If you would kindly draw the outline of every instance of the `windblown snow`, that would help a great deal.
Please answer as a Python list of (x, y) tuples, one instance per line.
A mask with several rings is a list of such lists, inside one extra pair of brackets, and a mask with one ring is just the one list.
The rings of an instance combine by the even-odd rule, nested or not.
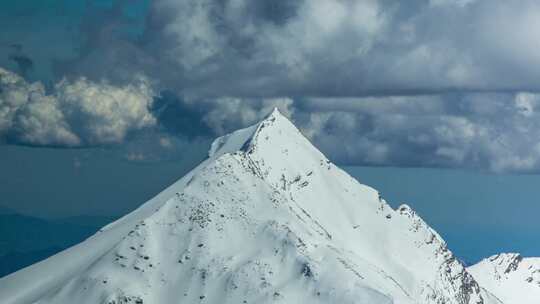
[(480, 284), (506, 304), (535, 304), (540, 303), (540, 258), (525, 258), (516, 253), (508, 253), (495, 255), (483, 260), (477, 264), (470, 267), (468, 270)]
[(178, 181), (133, 212), (105, 227), (95, 235), (78, 245), (0, 280), (0, 302), (4, 304), (53, 303), (57, 304), (184, 303), (400, 303), (493, 304), (502, 302), (482, 288), (450, 251), (441, 237), (426, 224), (410, 207), (404, 205), (393, 211), (377, 191), (358, 182), (332, 163), (308, 141), (290, 121), (276, 110), (256, 125), (216, 139), (211, 148), (208, 159)]

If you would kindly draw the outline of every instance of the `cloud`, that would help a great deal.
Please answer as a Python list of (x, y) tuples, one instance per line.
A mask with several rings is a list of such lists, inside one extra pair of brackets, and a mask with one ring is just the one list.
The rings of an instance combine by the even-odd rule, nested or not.
[(293, 117), (306, 135), (335, 160), (341, 163), (355, 165), (427, 166), (468, 168), (496, 172), (538, 172), (540, 168), (540, 145), (536, 140), (540, 135), (540, 112), (538, 106), (540, 102), (540, 94), (521, 91), (520, 93), (485, 93), (449, 94), (426, 96), (386, 97), (337, 99), (331, 98), (321, 98), (303, 102), (302, 106), (298, 107)]
[(52, 94), (47, 94), (44, 86), (40, 83), (29, 83), (17, 75), (6, 70), (0, 69), (0, 134), (11, 141), (25, 144), (36, 145), (79, 146), (121, 143), (127, 137), (130, 132), (154, 126), (157, 121), (150, 111), (155, 94), (148, 82), (144, 78), (140, 78), (138, 82), (121, 87), (114, 86), (105, 82), (95, 83), (83, 78), (72, 81), (63, 80), (55, 86)]
[(144, 78), (124, 86), (114, 86), (105, 82), (96, 83), (83, 78), (58, 83), (49, 94), (41, 83), (29, 83), (11, 72), (0, 70), (0, 136), (10, 142), (34, 145), (48, 145), (73, 147), (124, 143), (125, 158), (132, 161), (153, 161), (161, 159), (173, 159), (191, 145), (197, 146), (197, 151), (203, 151), (210, 138), (253, 124), (277, 107), (297, 124), (304, 134), (339, 164), (361, 165), (456, 167), (477, 169), (495, 172), (540, 172), (540, 145), (534, 140), (540, 136), (540, 94), (532, 92), (500, 93), (450, 93), (427, 95), (362, 97), (237, 97), (191, 98), (179, 96), (169, 91), (157, 96)]
[(135, 84), (118, 87), (105, 83), (94, 83), (82, 78), (72, 82), (64, 81), (58, 84), (55, 89), (57, 99), (66, 113), (74, 121), (73, 126), (74, 130), (83, 137), (85, 142), (89, 144), (105, 144), (122, 142), (131, 130), (138, 130), (155, 125), (156, 120), (149, 110), (152, 104), (155, 93), (147, 81), (143, 77)]
[[(50, 66), (58, 81), (67, 75), (73, 78), (84, 76), (96, 83), (105, 78), (116, 85), (130, 83), (133, 73), (143, 73), (168, 89), (188, 98), (308, 96), (342, 97), (348, 96), (431, 94), (448, 92), (493, 91), (502, 92), (539, 91), (540, 57), (535, 51), (538, 47), (540, 4), (534, 0), (515, 1), (497, 0), (412, 0), (405, 3), (382, 0), (291, 0), (233, 1), (201, 0), (173, 0), (135, 1), (115, 0), (109, 5), (87, 4), (82, 11), (65, 6), (67, 17), (60, 19), (39, 35), (30, 35), (30, 25), (51, 19), (54, 11), (44, 7), (37, 10), (42, 13), (25, 12), (24, 26), (10, 26), (10, 16), (20, 16), (19, 8), (6, 7), (2, 20), (9, 40), (0, 43), (16, 43), (24, 46), (25, 56), (33, 61), (33, 74), (46, 75), (41, 70)], [(0, 64), (8, 64), (9, 48), (0, 48)], [(74, 29), (77, 35), (66, 33)]]
[(205, 113), (202, 117), (202, 121), (213, 130), (214, 134), (220, 135), (255, 123), (271, 112), (273, 108), (277, 107), (281, 110), (283, 114), (290, 117), (294, 111), (292, 107), (293, 101), (291, 98), (244, 98), (222, 97), (224, 98), (211, 99), (203, 101), (210, 110)]
[(323, 84), (317, 76), (327, 68), (340, 68), (355, 57), (364, 55), (370, 50), (386, 23), (386, 14), (377, 1), (257, 1), (176, 1), (162, 0), (152, 2), (147, 30), (148, 39), (142, 44), (151, 44), (158, 54), (146, 53), (153, 57), (158, 57), (169, 66), (161, 69), (158, 77), (166, 84), (190, 97), (255, 96), (275, 97), (289, 95), (298, 87), (305, 93), (307, 87)]
[[(540, 5), (535, 0), (515, 1), (491, 0), (443, 0), (431, 1), (415, 0), (404, 3), (380, 0), (341, 1), (321, 0), (264, 1), (168, 0), (154, 0), (139, 18), (145, 24), (136, 24), (122, 11), (121, 6), (131, 7), (129, 2), (119, 1), (106, 15), (87, 14), (81, 34), (85, 38), (80, 56), (55, 65), (59, 74), (84, 75), (93, 79), (107, 78), (116, 81), (125, 81), (133, 71), (143, 72), (166, 88), (189, 98), (305, 96), (343, 97), (348, 96), (427, 94), (467, 91), (540, 91), (536, 80), (540, 75), (540, 57), (535, 50), (539, 41), (536, 23), (540, 16)], [(137, 29), (134, 35), (124, 35), (130, 27)]]
[[(453, 93), (413, 96), (295, 98), (260, 98), (226, 97), (199, 99), (176, 99), (184, 111), (175, 111), (180, 120), (187, 119), (181, 115), (186, 112), (190, 122), (196, 122), (205, 130), (203, 138), (211, 138), (253, 124), (265, 116), (276, 106), (297, 125), (310, 140), (333, 160), (341, 164), (352, 165), (408, 166), (433, 167), (459, 167), (494, 172), (540, 172), (540, 145), (534, 140), (540, 136), (540, 94), (528, 92), (512, 93)], [(159, 139), (159, 145), (167, 150), (172, 138), (182, 137), (182, 129), (178, 128), (164, 139)], [(183, 129), (189, 133), (193, 130)]]
[[(198, 143), (257, 121), (276, 105), (297, 123), (304, 133), (335, 160), (345, 164), (463, 167), (494, 171), (540, 172), (538, 152), (540, 87), (537, 81), (540, 77), (539, 36), (540, 5), (537, 1), (475, 0), (413, 0), (406, 3), (382, 0), (260, 0), (181, 0), (127, 1), (119, 0), (107, 6), (89, 5), (68, 25), (56, 25), (34, 38), (22, 26), (6, 32), (9, 42), (24, 45), (24, 54), (34, 62), (29, 75), (49, 75), (40, 70), (50, 66), (55, 77), (43, 80), (47, 85), (27, 81), (9, 72), (0, 72), (0, 137), (12, 142), (37, 145), (81, 146), (122, 143), (133, 134), (146, 138), (144, 142), (159, 147), (161, 152), (136, 150), (132, 145), (129, 151), (153, 160), (160, 153), (176, 153), (190, 141)], [(9, 30), (10, 14), (4, 13), (1, 23)], [(138, 74), (146, 75), (153, 82), (134, 78)], [(66, 35), (66, 28), (75, 29), (76, 35)], [(45, 14), (34, 20), (48, 20)]]
[(15, 74), (2, 69), (0, 69), (0, 134), (3, 134), (13, 126), (13, 119), (18, 108), (27, 103), (29, 96), (29, 92), (37, 91), (40, 92), (44, 91), (43, 85), (37, 84), (27, 84), (22, 78)]
[(154, 99), (151, 109), (153, 116), (157, 119), (159, 127), (166, 133), (178, 136), (184, 136), (190, 139), (212, 136), (215, 133), (202, 121), (202, 117), (207, 109), (196, 102), (189, 102), (185, 99), (171, 91), (161, 91)]
[(17, 110), (17, 114), (14, 118), (14, 122), (11, 139), (22, 143), (36, 145), (54, 145), (79, 146), (81, 143), (81, 138), (72, 132), (65, 118), (64, 113), (60, 110), (58, 100), (51, 96), (44, 95), (44, 92), (33, 92), (29, 97), (29, 101)]

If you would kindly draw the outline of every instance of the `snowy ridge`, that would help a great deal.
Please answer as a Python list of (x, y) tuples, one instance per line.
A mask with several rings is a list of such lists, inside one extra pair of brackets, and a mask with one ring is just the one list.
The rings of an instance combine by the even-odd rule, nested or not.
[(490, 291), (506, 304), (531, 304), (540, 303), (540, 258), (525, 258), (517, 253), (505, 253), (492, 256), (468, 268), (469, 272), (481, 283), (483, 287)]
[(411, 208), (404, 205), (394, 211), (374, 189), (361, 184), (332, 163), (306, 139), (289, 120), (275, 110), (268, 117), (256, 125), (216, 139), (209, 152), (209, 158), (184, 177), (138, 209), (104, 228), (99, 233), (82, 243), (46, 260), (0, 280), (0, 302), (9, 304), (44, 303), (104, 303), (108, 304), (131, 303), (353, 303), (491, 304), (502, 303), (482, 288), (450, 251), (441, 237), (426, 224)]

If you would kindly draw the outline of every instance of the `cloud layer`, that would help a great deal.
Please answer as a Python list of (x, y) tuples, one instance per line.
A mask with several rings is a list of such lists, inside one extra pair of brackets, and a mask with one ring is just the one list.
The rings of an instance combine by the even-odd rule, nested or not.
[[(413, 0), (406, 3), (383, 0), (338, 1), (326, 0), (255, 1), (241, 0), (218, 1), (214, 0), (154, 0), (149, 3), (144, 25), (136, 39), (128, 39), (122, 34), (129, 22), (119, 9), (112, 10), (107, 18), (88, 17), (87, 25), (100, 21), (98, 26), (87, 26), (82, 33), (85, 38), (83, 55), (57, 67), (60, 72), (123, 80), (135, 70), (143, 70), (151, 79), (159, 79), (164, 87), (190, 97), (240, 96), (245, 97), (403, 95), (469, 91), (538, 91), (540, 87), (535, 79), (540, 78), (539, 34), (540, 4), (533, 0), (516, 1), (496, 0)], [(108, 68), (113, 63), (116, 69)]]
[[(62, 81), (55, 86), (53, 92), (48, 95), (41, 83), (28, 83), (15, 74), (0, 69), (0, 134), (7, 142), (27, 144), (76, 147), (83, 146), (121, 144), (132, 134), (136, 144), (127, 144), (126, 158), (135, 161), (160, 158), (159, 154), (180, 153), (179, 147), (185, 148), (190, 141), (199, 145), (206, 140), (255, 123), (276, 107), (293, 120), (305, 135), (333, 159), (342, 164), (368, 165), (462, 167), (497, 172), (538, 172), (540, 168), (540, 107), (540, 94), (527, 92), (507, 93), (451, 93), (415, 96), (273, 98), (259, 97), (225, 97), (198, 99), (181, 98), (169, 92), (157, 96), (147, 81), (141, 78), (139, 83), (118, 87), (105, 83), (95, 83), (83, 78), (73, 81)], [(142, 148), (138, 145), (147, 145), (155, 148)]]
[[(0, 24), (10, 25), (10, 15), (27, 21), (5, 34), (11, 41), (0, 41), (0, 65), (18, 69), (25, 79), (5, 70), (0, 70), (0, 137), (7, 142), (35, 145), (80, 146), (120, 144), (131, 138), (169, 151), (254, 123), (276, 105), (294, 120), (304, 133), (335, 160), (344, 164), (462, 167), (494, 171), (540, 172), (539, 119), (540, 39), (540, 2), (533, 0), (414, 0), (406, 2), (383, 0), (225, 0), (135, 0), (110, 0), (107, 5), (89, 4), (79, 11), (65, 5), (63, 18), (52, 8), (41, 8), (37, 17), (30, 11), (0, 14)], [(40, 35), (29, 35), (32, 21), (53, 20), (60, 22), (44, 28)], [(143, 153), (136, 149), (128, 158), (135, 160), (145, 159)], [(26, 66), (12, 58), (25, 58)], [(35, 83), (26, 79), (42, 79)]]
[(156, 121), (150, 110), (155, 94), (146, 80), (142, 78), (137, 83), (119, 87), (104, 83), (95, 83), (82, 78), (72, 82), (63, 80), (54, 87), (53, 93), (48, 95), (42, 83), (29, 83), (16, 74), (0, 68), (0, 134), (9, 141), (25, 144), (34, 145), (80, 146), (121, 143), (127, 137), (130, 131), (138, 130), (155, 125)]
[(537, 140), (540, 135), (540, 95), (529, 93), (501, 94), (470, 93), (424, 96), (361, 98), (353, 98), (346, 100), (316, 99), (305, 102), (306, 109), (296, 119), (300, 121), (305, 133), (310, 137), (324, 150), (343, 163), (381, 165), (453, 167), (470, 168), (498, 172), (537, 172), (540, 167), (540, 145)]
[(538, 172), (540, 168), (540, 119), (540, 94), (521, 92), (516, 93), (489, 93), (443, 94), (412, 96), (330, 98), (242, 98), (217, 98), (192, 104), (211, 110), (198, 116), (214, 134), (219, 135), (254, 123), (268, 113), (273, 106), (279, 107), (283, 113), (291, 118), (307, 137), (339, 164), (438, 167), (456, 167), (495, 172)]

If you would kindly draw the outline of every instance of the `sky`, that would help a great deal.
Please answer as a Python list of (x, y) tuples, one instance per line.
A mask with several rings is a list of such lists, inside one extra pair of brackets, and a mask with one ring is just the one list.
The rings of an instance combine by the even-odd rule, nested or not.
[[(528, 232), (539, 228), (533, 221), (518, 221), (540, 211), (533, 186), (540, 171), (540, 52), (540, 2), (533, 0), (412, 0), (408, 2), (387, 0), (92, 0), (0, 1), (0, 157), (3, 200), (0, 204), (30, 214), (52, 217), (78, 213), (109, 214), (127, 212), (203, 159), (211, 139), (255, 122), (277, 106), (319, 148), (340, 166), (373, 168), (374, 183), (393, 195), (402, 195), (437, 225), (443, 227), (454, 218), (439, 211), (439, 205), (454, 210), (467, 210), (465, 217), (482, 223), (470, 229), (493, 229), (495, 220), (507, 215), (508, 225)], [(446, 194), (435, 206), (419, 195), (411, 196), (399, 181), (379, 181), (378, 174), (402, 176), (417, 184), (436, 180), (462, 194), (440, 190)], [(117, 190), (134, 189), (128, 194), (113, 194), (112, 184), (120, 184)], [(494, 195), (486, 195), (501, 180), (511, 186), (497, 187)], [(104, 193), (119, 199), (118, 203), (104, 202)], [(508, 213), (508, 208), (514, 203), (524, 208)], [(478, 182), (479, 192), (469, 186), (472, 179)], [(479, 216), (481, 210), (494, 210), (489, 216)], [(136, 176), (149, 177), (145, 187)], [(517, 200), (507, 192), (520, 194)]]
[(537, 218), (539, 208), (537, 199), (540, 195), (540, 175), (524, 174), (512, 174), (498, 175), (458, 169), (375, 167), (344, 167), (346, 171), (361, 182), (369, 185), (380, 191), (382, 196), (395, 208), (404, 203), (409, 205), (431, 226), (443, 237), (453, 252), (465, 262), (470, 264), (489, 256), (503, 252), (518, 252), (526, 256), (538, 256), (540, 245), (538, 241), (538, 231), (540, 227)]

